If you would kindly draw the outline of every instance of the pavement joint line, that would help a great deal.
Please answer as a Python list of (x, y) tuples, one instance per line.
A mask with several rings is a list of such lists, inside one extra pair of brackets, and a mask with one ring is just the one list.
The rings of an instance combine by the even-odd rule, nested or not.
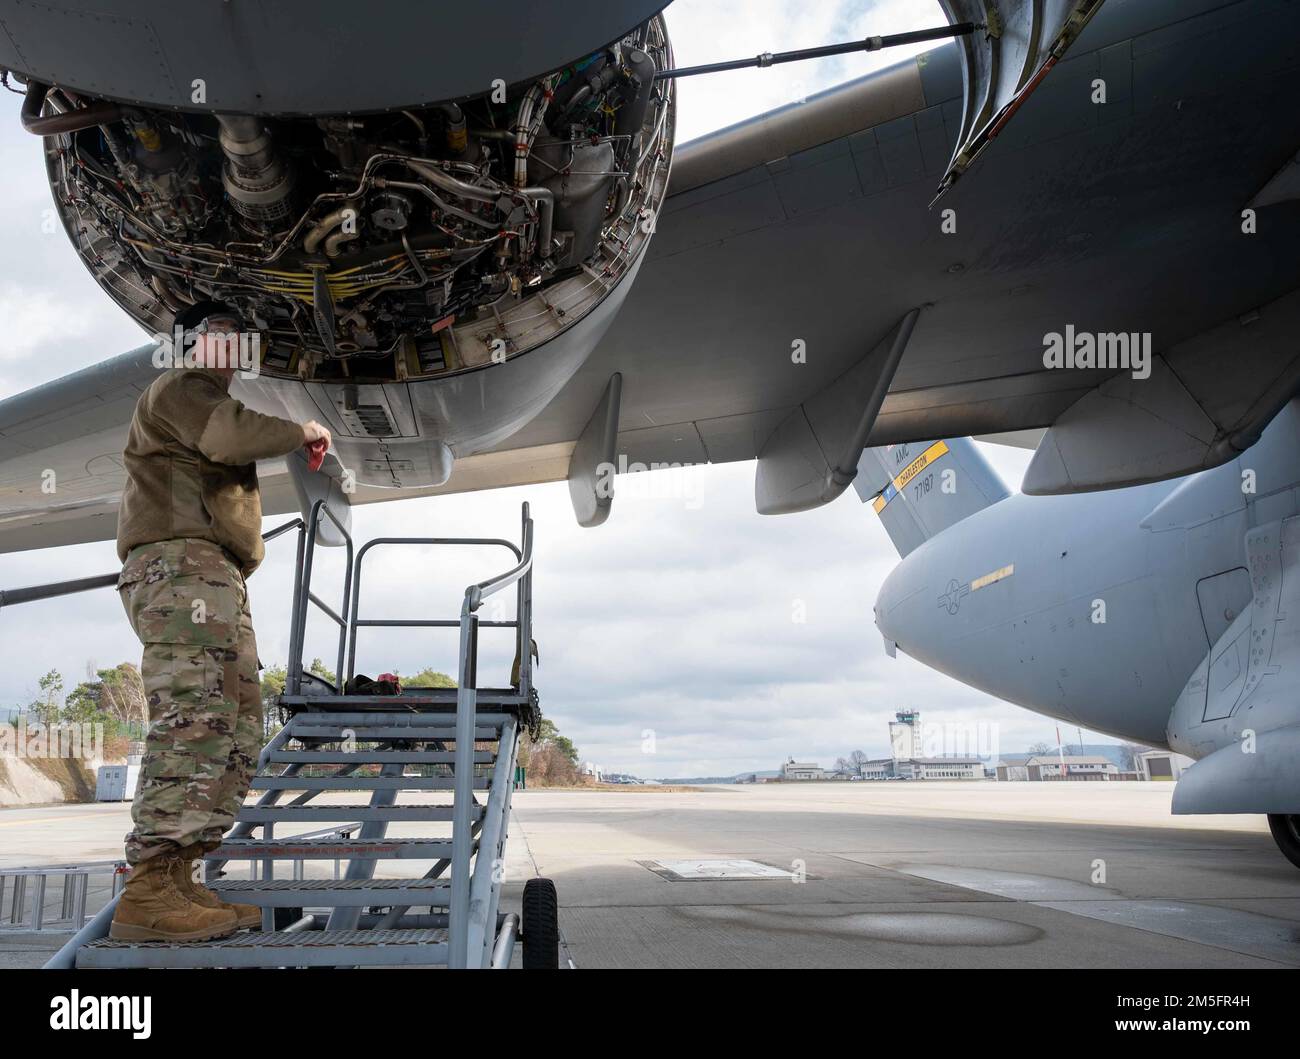
[[(526, 854), (533, 867), (535, 877), (541, 877), (541, 871), (531, 847), (522, 823), (512, 807), (510, 811), (510, 819), (507, 829), (507, 842), (509, 834), (509, 823), (513, 823), (518, 831), (519, 839), (522, 843)], [(577, 969), (578, 966), (573, 956), (562, 925), (557, 922), (557, 935), (563, 964), (566, 969)], [(560, 911), (567, 907), (561, 903)]]
[[(1296, 927), (1296, 921), (1209, 903), (1209, 899), (1166, 897), (1132, 898), (1117, 894), (1112, 890), (1109, 895), (1104, 891), (1085, 896), (1057, 898), (1048, 896), (1038, 898), (1010, 897), (1014, 903), (1041, 908), (1162, 937), (1172, 938), (1194, 945), (1226, 951), (1284, 966), (1296, 966), (1300, 961), (1300, 946), (1291, 941), (1295, 951), (1291, 960), (1257, 950), (1272, 948), (1274, 939), (1258, 937), (1256, 949), (1244, 947), (1245, 943), (1203, 932), (1207, 926), (1213, 931), (1213, 913), (1218, 913), (1220, 920), (1237, 918), (1237, 926), (1253, 927), (1256, 920), (1276, 922), (1280, 931), (1287, 926)], [(1115, 919), (1093, 913), (1102, 906), (1126, 907), (1133, 910), (1142, 905), (1157, 911), (1162, 906), (1177, 908), (1189, 905), (1204, 909), (1207, 914), (1205, 919), (1188, 921), (1181, 931), (1170, 929), (1170, 924)], [(979, 886), (979, 879), (946, 879), (899, 867), (898, 874), (959, 887), (981, 893), (996, 893)], [(1024, 873), (1003, 871), (1000, 877), (1053, 881), (1069, 885), (1090, 885), (1074, 880)], [(932, 865), (907, 865), (913, 869), (942, 869), (950, 866), (939, 863)], [(1195, 931), (1199, 925), (1203, 933)], [(975, 869), (976, 873), (987, 870)]]
[(974, 898), (962, 901), (943, 901), (939, 902), (898, 899), (864, 899), (821, 900), (806, 902), (781, 902), (759, 901), (723, 902), (695, 901), (691, 902), (615, 904), (564, 904), (561, 911), (582, 909), (591, 910), (737, 907), (783, 909), (788, 908), (848, 905), (870, 905), (881, 904), (925, 908), (948, 908), (969, 905), (1031, 905), (1035, 902), (1024, 902), (990, 895), (987, 899)]

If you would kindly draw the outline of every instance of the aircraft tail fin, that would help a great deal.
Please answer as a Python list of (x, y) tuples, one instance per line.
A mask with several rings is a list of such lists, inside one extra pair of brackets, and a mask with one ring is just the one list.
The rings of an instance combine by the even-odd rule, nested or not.
[(1009, 490), (969, 437), (925, 442), (915, 442), (864, 450), (853, 485), (862, 500), (871, 503), (902, 558), (921, 544), (956, 523), (1010, 495)]

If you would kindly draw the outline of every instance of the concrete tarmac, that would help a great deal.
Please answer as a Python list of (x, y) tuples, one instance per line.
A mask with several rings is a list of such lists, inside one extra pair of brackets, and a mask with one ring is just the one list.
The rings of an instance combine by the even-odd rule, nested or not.
[[(1124, 783), (825, 783), (705, 787), (694, 791), (520, 791), (514, 796), (503, 908), (516, 908), (523, 879), (538, 873), (556, 881), (566, 953), (578, 967), (1300, 967), (1300, 871), (1280, 856), (1259, 817), (1170, 817), (1172, 785)], [(129, 805), (109, 804), (0, 811), (0, 867), (104, 861), (120, 856), (120, 839), (129, 826)], [(63, 938), (0, 931), (0, 966), (38, 966)], [(402, 861), (400, 874), (421, 874), (427, 864)], [(107, 875), (92, 896), (91, 910), (107, 895)], [(309, 873), (330, 874), (332, 864)]]

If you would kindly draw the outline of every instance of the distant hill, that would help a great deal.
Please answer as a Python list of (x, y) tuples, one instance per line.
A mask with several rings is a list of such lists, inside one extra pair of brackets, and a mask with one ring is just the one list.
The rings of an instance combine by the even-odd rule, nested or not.
[(657, 781), (664, 784), (724, 784), (746, 782), (753, 778), (762, 779), (775, 777), (779, 775), (778, 770), (768, 770), (766, 771), (747, 771), (728, 776), (695, 777), (689, 778), (661, 778)]

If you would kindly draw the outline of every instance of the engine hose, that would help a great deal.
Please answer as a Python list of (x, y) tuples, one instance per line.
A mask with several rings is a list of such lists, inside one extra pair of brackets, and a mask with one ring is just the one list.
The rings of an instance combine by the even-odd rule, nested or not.
[[(358, 208), (352, 204), (333, 210), (310, 229), (303, 241), (303, 250), (310, 254), (316, 253), (322, 244), (334, 229), (338, 228), (350, 219), (355, 225), (359, 216)], [(355, 238), (356, 231), (348, 234), (347, 238)]]
[(72, 133), (103, 124), (114, 123), (122, 119), (121, 109), (117, 104), (105, 102), (94, 103), (86, 107), (64, 113), (45, 116), (41, 113), (51, 85), (31, 80), (28, 85), (20, 115), (23, 128), (34, 135), (49, 136)]
[(348, 232), (341, 229), (326, 237), (324, 241), (324, 249), (327, 257), (332, 258), (339, 256), (342, 251), (343, 244), (358, 239), (360, 235), (356, 232)]

